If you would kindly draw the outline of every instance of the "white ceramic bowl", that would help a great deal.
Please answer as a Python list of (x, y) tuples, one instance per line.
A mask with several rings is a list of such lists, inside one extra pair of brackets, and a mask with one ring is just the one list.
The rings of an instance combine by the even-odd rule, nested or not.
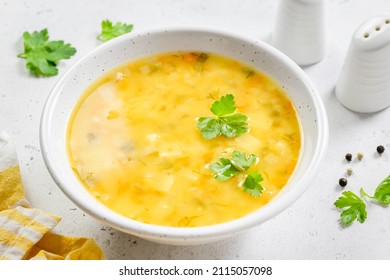
[[(161, 243), (183, 245), (204, 243), (226, 238), (258, 225), (273, 217), (289, 206), (307, 189), (316, 173), (320, 162), (326, 150), (328, 137), (328, 127), (326, 113), (318, 93), (304, 72), (289, 58), (274, 48), (263, 42), (226, 32), (187, 28), (183, 29), (157, 30), (149, 32), (133, 33), (119, 37), (101, 45), (79, 61), (63, 75), (50, 94), (44, 108), (41, 123), (40, 139), (43, 156), (50, 174), (61, 189), (78, 207), (101, 222), (119, 230), (149, 240)], [(269, 75), (283, 87), (296, 107), (300, 118), (303, 142), (299, 161), (293, 175), (283, 190), (268, 204), (257, 211), (239, 219), (221, 224), (194, 228), (177, 228), (146, 224), (129, 219), (114, 212), (99, 202), (87, 191), (74, 174), (69, 163), (66, 148), (66, 128), (73, 107), (86, 87), (106, 71), (127, 61), (150, 54), (176, 50), (193, 50), (218, 53), (244, 62)]]

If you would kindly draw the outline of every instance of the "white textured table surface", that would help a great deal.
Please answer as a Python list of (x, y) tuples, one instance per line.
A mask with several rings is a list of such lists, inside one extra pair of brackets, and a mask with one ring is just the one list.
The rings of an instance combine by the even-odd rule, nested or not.
[[(341, 193), (338, 180), (350, 165), (356, 174), (349, 178), (347, 189), (357, 191), (362, 185), (371, 194), (379, 182), (390, 173), (390, 109), (374, 114), (357, 114), (347, 110), (339, 104), (334, 94), (334, 87), (341, 69), (351, 36), (358, 26), (368, 18), (390, 12), (390, 0), (328, 0), (330, 42), (327, 55), (321, 62), (304, 69), (316, 85), (327, 109), (330, 126), (329, 148), (320, 170), (308, 191), (287, 210), (262, 225), (236, 237), (216, 243), (190, 247), (180, 247), (154, 244), (108, 228), (96, 222), (81, 211), (56, 187), (44, 165), (40, 152), (39, 141), (39, 125), (41, 112), (46, 98), (59, 77), (43, 78), (34, 78), (25, 71), (24, 61), (16, 57), (22, 50), (21, 33), (48, 28), (51, 39), (61, 39), (75, 46), (78, 52), (73, 58), (60, 64), (60, 75), (76, 61), (100, 44), (96, 37), (100, 31), (100, 22), (104, 19), (133, 23), (136, 31), (162, 26), (208, 26), (232, 31), (267, 40), (271, 34), (276, 10), (277, 0), (188, 0), (184, 1), (166, 0), (123, 1), (105, 0), (84, 1), (72, 0), (0, 0), (0, 130), (5, 128), (15, 139), (20, 162), (22, 175), (28, 198), (33, 206), (56, 214), (64, 218), (55, 230), (63, 234), (93, 237), (99, 243), (109, 259), (390, 259), (390, 209), (368, 203), (368, 218), (364, 224), (355, 223), (347, 228), (340, 227), (338, 220), (340, 212), (334, 208), (333, 203)], [(362, 162), (354, 161), (348, 165), (343, 159), (346, 152), (362, 152), (365, 156)], [(387, 151), (379, 158), (375, 152), (378, 144), (386, 145)]]

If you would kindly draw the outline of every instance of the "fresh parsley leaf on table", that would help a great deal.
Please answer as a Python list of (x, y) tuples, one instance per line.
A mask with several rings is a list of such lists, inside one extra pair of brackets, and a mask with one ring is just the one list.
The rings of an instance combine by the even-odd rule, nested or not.
[(370, 198), (375, 198), (376, 200), (382, 204), (387, 205), (389, 205), (390, 203), (390, 175), (384, 179), (378, 186), (376, 189), (374, 196)]
[(334, 204), (337, 208), (341, 209), (348, 208), (343, 210), (340, 216), (341, 218), (341, 222), (346, 225), (350, 225), (353, 221), (357, 219), (361, 224), (365, 221), (367, 217), (366, 206), (363, 200), (358, 196), (351, 191), (342, 192), (342, 196), (338, 198), (338, 199)]
[[(367, 217), (366, 206), (363, 200), (351, 191), (342, 192), (342, 196), (333, 204), (338, 208), (342, 209), (348, 207), (348, 209), (344, 210), (341, 214), (341, 222), (346, 225), (350, 225), (353, 221), (357, 219), (361, 223), (363, 223)], [(390, 204), (390, 174), (378, 185), (373, 196), (371, 196), (365, 192), (363, 188), (361, 188), (360, 192), (362, 198), (366, 197), (377, 200), (380, 203), (386, 206)]]
[(103, 20), (101, 24), (101, 29), (102, 27), (101, 33), (98, 37), (98, 39), (104, 42), (108, 41), (114, 38), (130, 32), (132, 31), (134, 25), (118, 22), (114, 24), (109, 20)]
[(199, 118), (197, 126), (204, 138), (208, 139), (212, 139), (219, 135), (223, 135), (230, 138), (244, 134), (249, 131), (248, 130), (247, 116), (239, 113), (234, 113), (236, 109), (234, 98), (233, 94), (228, 94), (223, 96), (218, 100), (213, 103), (210, 110), (216, 117), (215, 118), (209, 117), (203, 117)]
[(53, 76), (58, 74), (57, 63), (63, 59), (68, 59), (76, 53), (76, 49), (69, 44), (65, 44), (64, 41), (49, 41), (48, 29), (44, 29), (40, 31), (35, 31), (32, 33), (24, 32), (23, 36), (24, 42), (24, 52), (18, 55), (19, 58), (26, 59), (26, 67), (30, 72), (32, 74), (38, 76)]

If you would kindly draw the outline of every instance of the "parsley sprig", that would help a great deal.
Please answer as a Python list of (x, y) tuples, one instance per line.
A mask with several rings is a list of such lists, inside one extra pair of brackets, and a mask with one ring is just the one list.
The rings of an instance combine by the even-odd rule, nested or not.
[(98, 37), (98, 39), (104, 42), (105, 42), (114, 38), (130, 32), (132, 31), (134, 25), (118, 22), (114, 24), (109, 20), (103, 20), (101, 24), (101, 33)]
[(360, 197), (351, 191), (347, 191), (343, 192), (341, 197), (339, 197), (334, 204), (337, 208), (342, 209), (346, 208), (340, 215), (341, 219), (341, 223), (345, 225), (350, 225), (357, 219), (361, 224), (367, 219), (366, 205), (363, 199), (367, 197), (375, 200), (381, 204), (386, 206), (390, 204), (390, 174), (377, 187), (373, 196), (371, 196), (365, 192), (362, 187), (360, 191), (361, 197)]
[(24, 44), (24, 52), (17, 56), (26, 60), (26, 67), (30, 72), (32, 74), (38, 76), (53, 76), (58, 74), (57, 64), (63, 59), (68, 59), (76, 53), (76, 49), (69, 44), (65, 44), (64, 41), (49, 41), (48, 29), (44, 29), (40, 31), (35, 31), (32, 33), (24, 32), (23, 36)]
[[(225, 181), (230, 179), (237, 175), (246, 171), (253, 165), (258, 157), (252, 154), (248, 156), (243, 152), (237, 151), (233, 151), (231, 159), (225, 158), (221, 158), (216, 162), (211, 164), (209, 168), (213, 173), (215, 178), (220, 181)], [(250, 193), (253, 197), (258, 197), (263, 193), (264, 187), (260, 183), (263, 179), (260, 173), (256, 171), (250, 172), (252, 173), (247, 174), (242, 186), (244, 191)]]
[(248, 192), (249, 193), (253, 196), (255, 197), (259, 197), (262, 193), (264, 189), (264, 187), (259, 184), (262, 180), (263, 182), (263, 178), (261, 175), (258, 171), (254, 171), (250, 173), (249, 173), (246, 178), (244, 182), (243, 187), (244, 191)]
[(368, 195), (362, 188), (361, 191), (362, 195), (369, 197), (369, 198), (377, 200), (379, 203), (386, 206), (390, 204), (390, 175), (384, 179), (378, 186), (375, 191), (374, 195), (372, 196)]
[(342, 196), (333, 204), (338, 208), (342, 209), (347, 208), (348, 209), (343, 210), (340, 216), (341, 218), (341, 222), (346, 225), (350, 225), (353, 221), (357, 219), (361, 224), (365, 221), (367, 217), (366, 206), (364, 202), (361, 198), (351, 191), (346, 191), (342, 193)]
[(228, 94), (223, 96), (218, 100), (213, 103), (210, 110), (216, 117), (203, 117), (199, 118), (197, 126), (201, 133), (205, 139), (212, 139), (219, 135), (223, 135), (230, 138), (244, 134), (248, 131), (248, 119), (245, 115), (238, 113), (234, 113), (236, 109), (234, 98), (233, 94)]

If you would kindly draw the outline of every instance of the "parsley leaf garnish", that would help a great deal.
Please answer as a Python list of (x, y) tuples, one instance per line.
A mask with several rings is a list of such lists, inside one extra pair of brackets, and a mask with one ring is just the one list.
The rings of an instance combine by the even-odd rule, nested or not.
[(197, 127), (200, 131), (205, 139), (212, 139), (216, 137), (217, 135), (221, 134), (221, 126), (220, 122), (216, 119), (212, 118), (207, 118), (201, 117), (198, 122)]
[(348, 208), (343, 210), (340, 216), (341, 218), (341, 222), (346, 225), (350, 225), (353, 221), (357, 219), (361, 224), (365, 221), (367, 217), (366, 206), (363, 200), (358, 196), (351, 191), (346, 191), (342, 193), (342, 195), (334, 204), (338, 209)]
[(224, 158), (220, 158), (219, 161), (214, 163), (210, 165), (210, 169), (214, 174), (216, 179), (220, 181), (225, 181), (231, 178), (240, 173), (240, 169), (239, 171), (232, 163), (230, 159)]
[(210, 110), (217, 118), (207, 117), (203, 117), (199, 118), (197, 126), (204, 138), (209, 139), (214, 138), (219, 135), (223, 135), (230, 138), (244, 134), (249, 131), (248, 130), (247, 116), (239, 113), (234, 113), (236, 109), (234, 98), (233, 94), (228, 94), (223, 96), (218, 100), (213, 103)]
[(134, 25), (118, 22), (114, 24), (109, 20), (105, 20), (101, 22), (101, 26), (102, 30), (100, 36), (99, 34), (98, 39), (104, 42), (108, 41), (114, 38), (130, 32), (132, 31)]
[(48, 29), (44, 29), (40, 31), (35, 31), (31, 34), (27, 32), (23, 32), (24, 46), (24, 53), (19, 54), (18, 57), (21, 58), (26, 59), (26, 67), (33, 75), (40, 76), (53, 76), (58, 74), (57, 63), (63, 59), (68, 59), (76, 53), (76, 49), (69, 44), (66, 44), (62, 41), (49, 41)]
[(259, 183), (264, 180), (263, 179), (263, 178), (259, 172), (255, 171), (251, 172), (253, 173), (248, 174), (245, 181), (244, 182), (243, 186), (243, 190), (250, 193), (251, 195), (255, 197), (259, 197), (262, 193), (264, 189)]
[[(241, 173), (247, 170), (253, 165), (257, 158), (258, 157), (252, 154), (248, 156), (244, 153), (239, 151), (233, 151), (231, 159), (225, 158), (219, 158), (218, 162), (213, 163), (209, 166), (210, 170), (214, 173), (215, 178), (220, 181), (224, 181), (228, 180)], [(263, 180), (262, 176), (257, 171), (253, 171), (247, 175), (245, 180), (243, 184), (243, 190), (249, 193), (253, 196), (257, 197), (261, 195), (264, 189), (259, 183)]]
[(251, 154), (250, 153), (249, 157), (243, 152), (238, 151), (234, 151), (232, 154), (232, 158), (231, 162), (234, 166), (240, 170), (248, 170), (253, 164), (257, 158), (255, 155)]
[(212, 105), (210, 109), (210, 111), (219, 117), (222, 116), (230, 114), (232, 114), (236, 109), (234, 98), (235, 97), (231, 94), (227, 94), (227, 95), (221, 97), (220, 100), (215, 101)]

